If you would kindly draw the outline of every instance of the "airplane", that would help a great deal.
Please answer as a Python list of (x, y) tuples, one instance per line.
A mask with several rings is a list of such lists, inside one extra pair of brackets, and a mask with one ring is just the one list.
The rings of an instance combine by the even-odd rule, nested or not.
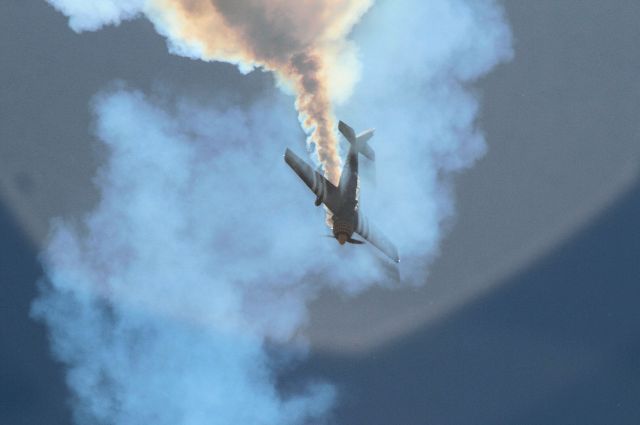
[(285, 161), (310, 189), (316, 195), (315, 206), (324, 204), (332, 214), (332, 230), (333, 236), (342, 246), (347, 242), (353, 244), (364, 244), (362, 240), (352, 238), (354, 232), (378, 249), (396, 263), (400, 262), (397, 250), (393, 243), (374, 227), (369, 222), (359, 209), (358, 194), (358, 183), (359, 153), (370, 160), (375, 161), (375, 153), (367, 142), (373, 135), (374, 130), (368, 130), (356, 136), (355, 130), (340, 120), (338, 129), (350, 144), (350, 146), (340, 178), (339, 184), (337, 187), (325, 178), (320, 172), (315, 170), (307, 163), (287, 148), (284, 157)]

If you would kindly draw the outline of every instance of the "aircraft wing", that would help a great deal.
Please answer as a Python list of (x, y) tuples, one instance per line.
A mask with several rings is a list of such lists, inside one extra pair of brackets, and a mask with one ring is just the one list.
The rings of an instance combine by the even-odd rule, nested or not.
[(356, 231), (359, 235), (381, 251), (395, 262), (399, 263), (400, 261), (397, 249), (393, 243), (380, 231), (374, 226), (370, 225), (369, 221), (358, 210)]
[(315, 194), (327, 207), (334, 215), (338, 210), (341, 204), (340, 190), (330, 182), (323, 176), (290, 150), (287, 149), (284, 157), (286, 162)]

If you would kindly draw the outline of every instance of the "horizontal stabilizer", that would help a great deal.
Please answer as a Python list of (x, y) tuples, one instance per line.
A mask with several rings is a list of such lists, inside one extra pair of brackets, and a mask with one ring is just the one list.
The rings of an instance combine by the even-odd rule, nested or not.
[(349, 126), (345, 123), (341, 121), (339, 121), (339, 123), (338, 128), (342, 135), (352, 144), (354, 144), (356, 140), (356, 134), (354, 130)]
[(338, 128), (341, 133), (353, 147), (358, 152), (373, 162), (375, 159), (375, 152), (369, 145), (367, 142), (374, 135), (374, 130), (372, 129), (363, 132), (357, 135), (353, 129), (344, 122), (340, 121), (338, 127)]

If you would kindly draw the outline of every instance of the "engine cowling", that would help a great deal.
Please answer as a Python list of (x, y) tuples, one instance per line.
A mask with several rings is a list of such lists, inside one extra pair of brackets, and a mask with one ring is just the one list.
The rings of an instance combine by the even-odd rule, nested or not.
[(341, 245), (350, 240), (352, 235), (354, 232), (354, 226), (350, 221), (344, 220), (339, 217), (334, 216), (333, 219), (333, 229), (332, 229), (334, 237), (339, 241)]

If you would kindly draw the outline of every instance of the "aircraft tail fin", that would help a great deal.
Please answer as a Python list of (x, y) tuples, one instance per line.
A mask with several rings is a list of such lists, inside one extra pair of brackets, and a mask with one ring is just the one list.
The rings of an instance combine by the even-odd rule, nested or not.
[(353, 129), (342, 121), (340, 121), (338, 127), (339, 130), (343, 135), (353, 146), (355, 150), (363, 155), (371, 161), (375, 161), (375, 151), (371, 148), (367, 142), (374, 135), (374, 130), (372, 129), (365, 131), (357, 135)]

